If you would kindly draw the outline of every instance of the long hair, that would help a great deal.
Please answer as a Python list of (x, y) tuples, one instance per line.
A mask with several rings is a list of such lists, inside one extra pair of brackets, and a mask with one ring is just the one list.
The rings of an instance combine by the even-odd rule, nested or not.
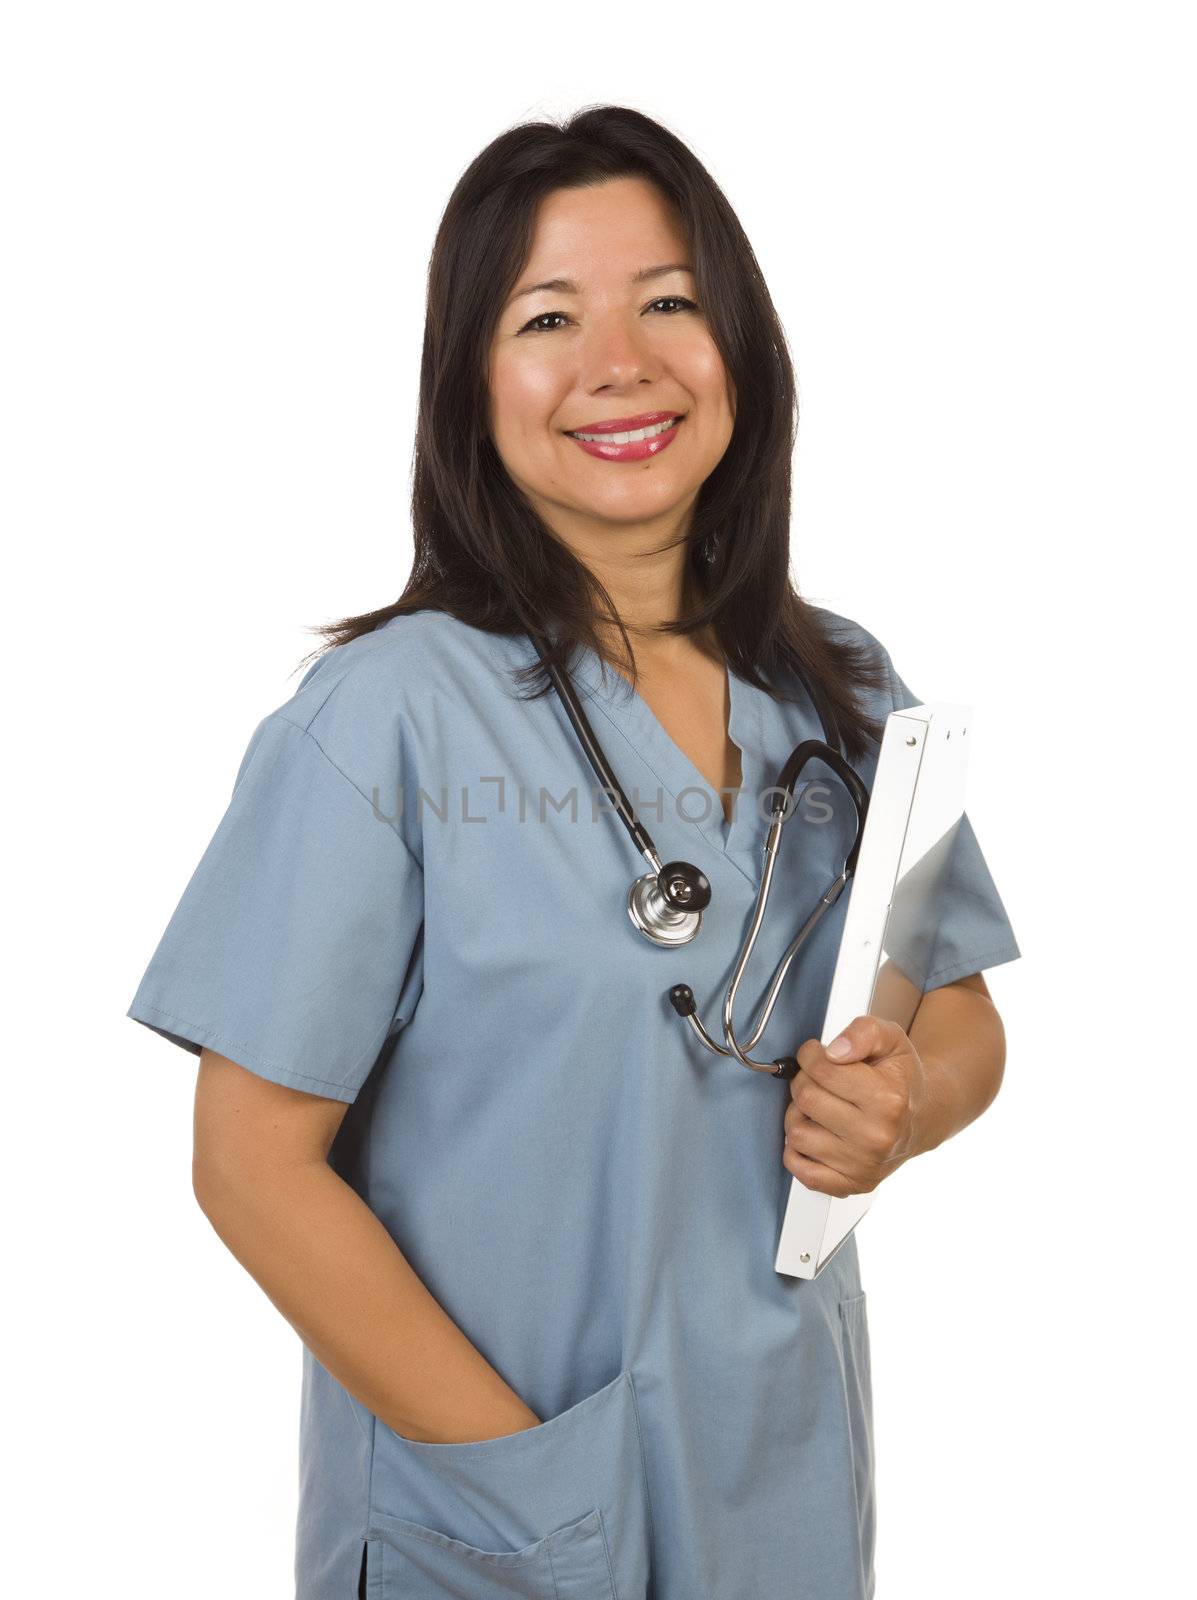
[[(553, 661), (567, 670), (578, 641), (608, 660), (594, 624), (606, 620), (620, 632), (633, 676), (636, 670), (631, 642), (606, 587), (551, 531), (510, 478), (489, 434), (488, 359), (495, 326), (531, 250), (539, 202), (552, 192), (632, 176), (647, 179), (671, 203), (688, 244), (700, 304), (736, 392), (733, 435), (719, 464), (701, 486), (686, 535), (687, 592), (695, 603), (684, 617), (659, 625), (663, 633), (685, 634), (709, 627), (730, 666), (746, 681), (779, 699), (795, 699), (786, 676), (797, 669), (829, 705), (850, 759), (860, 758), (882, 730), (857, 697), (888, 685), (886, 669), (869, 646), (839, 633), (797, 592), (790, 575), (791, 464), (797, 424), (796, 387), (786, 339), (751, 245), (721, 188), (689, 148), (664, 126), (632, 108), (604, 105), (583, 109), (563, 123), (536, 120), (507, 129), (478, 154), (455, 185), (437, 231), (429, 267), (412, 484), (413, 565), (400, 599), (377, 610), (315, 627), (327, 642), (304, 660), (370, 631), (396, 615), (438, 609), (482, 630), (509, 635), (536, 631)], [(535, 679), (534, 699), (552, 686), (539, 660), (515, 672), (524, 687)]]

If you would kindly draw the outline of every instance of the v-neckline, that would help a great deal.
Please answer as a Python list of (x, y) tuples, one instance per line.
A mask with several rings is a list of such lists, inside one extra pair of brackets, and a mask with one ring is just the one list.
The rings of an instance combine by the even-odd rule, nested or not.
[[(761, 790), (762, 717), (759, 694), (726, 664), (729, 711), (726, 735), (741, 752), (741, 783), (730, 824), (724, 816), (720, 794), (673, 739), (645, 699), (620, 672), (586, 646), (579, 643), (572, 672), (574, 687), (589, 712), (597, 709), (626, 740), (632, 751), (652, 770), (672, 803), (669, 820), (693, 828), (755, 886), (759, 880), (759, 855), (767, 825), (756, 808)], [(617, 747), (607, 755), (634, 809), (637, 805), (636, 785), (625, 780), (626, 765)], [(638, 797), (650, 833), (656, 835), (661, 821), (653, 793)]]

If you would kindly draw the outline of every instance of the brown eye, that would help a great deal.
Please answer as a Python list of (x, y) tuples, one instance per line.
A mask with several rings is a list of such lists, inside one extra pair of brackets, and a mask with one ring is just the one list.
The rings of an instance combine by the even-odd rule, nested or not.
[(542, 332), (553, 331), (553, 329), (536, 326), (553, 318), (565, 318), (565, 314), (555, 311), (540, 314), (532, 319), (518, 331), (522, 333), (530, 331), (535, 332)]
[[(557, 311), (538, 314), (517, 331), (521, 334), (529, 332), (538, 333), (556, 331), (553, 327), (541, 326), (557, 318), (568, 322), (567, 314)], [(658, 298), (648, 304), (647, 310), (657, 306), (668, 306), (683, 310), (699, 310), (698, 305), (686, 296), (672, 295)], [(676, 310), (672, 309), (666, 314), (675, 316)]]

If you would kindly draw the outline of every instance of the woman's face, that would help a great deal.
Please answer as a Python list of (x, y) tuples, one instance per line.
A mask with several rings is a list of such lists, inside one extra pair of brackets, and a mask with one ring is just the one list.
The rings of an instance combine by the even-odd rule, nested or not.
[[(678, 523), (723, 455), (732, 435), (735, 401), (733, 388), (697, 300), (685, 239), (669, 206), (656, 188), (641, 178), (620, 178), (591, 187), (555, 191), (540, 204), (531, 253), (500, 318), (490, 352), (489, 383), (491, 435), (508, 472), (551, 528), (581, 532), (595, 524)], [(647, 414), (651, 426), (680, 415), (682, 422), (641, 442), (593, 444), (588, 449), (571, 435), (626, 418), (624, 432), (644, 428)]]

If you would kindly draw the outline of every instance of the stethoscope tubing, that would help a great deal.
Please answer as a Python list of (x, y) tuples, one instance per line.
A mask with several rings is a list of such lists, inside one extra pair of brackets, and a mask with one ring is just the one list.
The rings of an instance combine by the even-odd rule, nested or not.
[[(657, 871), (661, 871), (661, 864), (651, 837), (638, 819), (618, 779), (606, 758), (605, 753), (584, 711), (567, 674), (554, 662), (544, 662), (556, 691), (564, 706), (584, 751), (603, 788), (612, 796), (618, 813), (637, 849)], [(544, 656), (537, 644), (538, 653)], [(531, 636), (535, 645), (537, 637)]]
[[(750, 1069), (791, 1079), (797, 1072), (797, 1060), (756, 1061), (749, 1055), (767, 1026), (789, 967), (801, 946), (838, 898), (855, 872), (870, 798), (861, 779), (845, 758), (838, 726), (824, 698), (798, 673), (818, 715), (826, 738), (802, 741), (791, 753), (775, 784), (771, 820), (764, 848), (765, 860), (750, 927), (725, 994), (721, 1017), (726, 1044), (720, 1045), (703, 1026), (690, 985), (676, 984), (667, 992), (670, 1003), (708, 1051), (735, 1059)], [(855, 837), (842, 870), (833, 879), (785, 952), (770, 983), (758, 1020), (744, 1045), (736, 1037), (734, 1018), (735, 998), (764, 920), (783, 825), (792, 813), (793, 790), (804, 767), (816, 758), (831, 767), (844, 782), (858, 817)], [(542, 637), (530, 632), (529, 637), (540, 656), (594, 772), (610, 797), (631, 839), (652, 870), (631, 887), (628, 907), (635, 925), (654, 943), (672, 945), (688, 942), (698, 933), (711, 888), (701, 871), (688, 862), (662, 864), (651, 835), (639, 821), (581, 705), (568, 674), (547, 657)]]

